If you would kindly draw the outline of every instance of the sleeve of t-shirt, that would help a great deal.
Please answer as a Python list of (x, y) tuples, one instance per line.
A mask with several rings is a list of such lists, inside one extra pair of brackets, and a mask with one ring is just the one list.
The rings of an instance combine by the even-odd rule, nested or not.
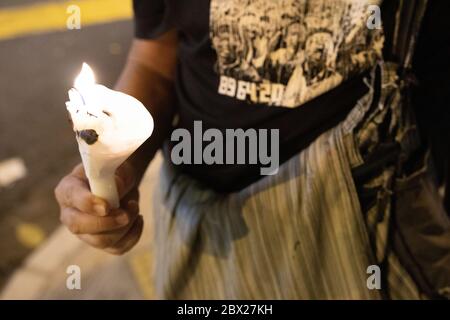
[(164, 0), (133, 0), (134, 24), (135, 29), (134, 32), (136, 38), (145, 39), (151, 39), (159, 36), (173, 27), (168, 1)]

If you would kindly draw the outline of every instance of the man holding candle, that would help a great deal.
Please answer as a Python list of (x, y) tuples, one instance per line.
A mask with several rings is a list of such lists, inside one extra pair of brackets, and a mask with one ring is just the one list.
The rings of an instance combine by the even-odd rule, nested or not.
[[(138, 241), (142, 228), (142, 218), (139, 214), (137, 187), (146, 168), (157, 150), (163, 148), (165, 160), (160, 176), (160, 185), (154, 199), (155, 233), (156, 292), (160, 298), (325, 299), (419, 298), (422, 293), (430, 297), (448, 294), (450, 271), (449, 222), (432, 182), (427, 188), (411, 180), (421, 174), (421, 181), (428, 181), (426, 153), (418, 146), (414, 120), (402, 96), (409, 87), (411, 76), (391, 61), (410, 69), (410, 41), (414, 32), (400, 42), (393, 42), (404, 30), (415, 31), (425, 10), (420, 4), (416, 13), (399, 23), (394, 17), (404, 9), (400, 2), (338, 0), (297, 1), (217, 0), (196, 2), (161, 0), (148, 2), (134, 0), (136, 34), (127, 63), (115, 89), (135, 97), (148, 107), (154, 119), (155, 128), (151, 137), (117, 171), (116, 178), (121, 200), (121, 208), (109, 210), (108, 203), (90, 193), (83, 167), (79, 165), (57, 186), (56, 195), (61, 207), (61, 221), (87, 243), (115, 254), (125, 253)], [(281, 167), (276, 175), (261, 178), (258, 164), (191, 164), (173, 165), (169, 156), (174, 141), (169, 141), (173, 127), (193, 131), (194, 121), (202, 121), (204, 127), (222, 130), (240, 128), (279, 129)], [(382, 5), (384, 30), (367, 28), (368, 5)], [(368, 289), (366, 269), (372, 265), (382, 266), (382, 290)], [(435, 2), (424, 17), (425, 31), (436, 32), (429, 13), (442, 10)], [(440, 231), (438, 241), (419, 223), (414, 218), (425, 220)], [(413, 202), (422, 200), (433, 207), (418, 210)]]

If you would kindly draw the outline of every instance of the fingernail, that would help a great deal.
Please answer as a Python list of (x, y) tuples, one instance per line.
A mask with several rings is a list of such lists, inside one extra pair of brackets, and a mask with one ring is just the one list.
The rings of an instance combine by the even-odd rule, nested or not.
[(106, 216), (107, 214), (106, 209), (104, 205), (103, 205), (98, 204), (94, 205), (94, 211), (101, 216)]
[(117, 216), (116, 219), (117, 222), (122, 225), (125, 225), (129, 223), (129, 219), (128, 215), (124, 214), (121, 214)]

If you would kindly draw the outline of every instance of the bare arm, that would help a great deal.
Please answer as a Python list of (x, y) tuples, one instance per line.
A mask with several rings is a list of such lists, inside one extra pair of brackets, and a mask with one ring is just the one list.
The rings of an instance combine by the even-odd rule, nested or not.
[(143, 40), (135, 39), (132, 44), (126, 65), (116, 85), (115, 89), (126, 93), (133, 96), (142, 102), (149, 110), (154, 120), (155, 127), (152, 135), (147, 142), (143, 145), (130, 157), (129, 161), (135, 167), (138, 180), (140, 180), (146, 168), (156, 152), (160, 148), (162, 143), (168, 135), (172, 120), (175, 110), (173, 102), (173, 82), (176, 64), (177, 54), (176, 50), (177, 46), (177, 36), (176, 31), (171, 31), (154, 40)]

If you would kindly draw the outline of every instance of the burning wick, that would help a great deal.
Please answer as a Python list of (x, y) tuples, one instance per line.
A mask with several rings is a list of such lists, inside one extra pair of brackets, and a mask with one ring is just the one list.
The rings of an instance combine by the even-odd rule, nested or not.
[(81, 92), (88, 90), (88, 89), (96, 84), (95, 80), (95, 76), (93, 71), (87, 63), (83, 63), (82, 68), (80, 73), (76, 78), (74, 82), (74, 87)]

